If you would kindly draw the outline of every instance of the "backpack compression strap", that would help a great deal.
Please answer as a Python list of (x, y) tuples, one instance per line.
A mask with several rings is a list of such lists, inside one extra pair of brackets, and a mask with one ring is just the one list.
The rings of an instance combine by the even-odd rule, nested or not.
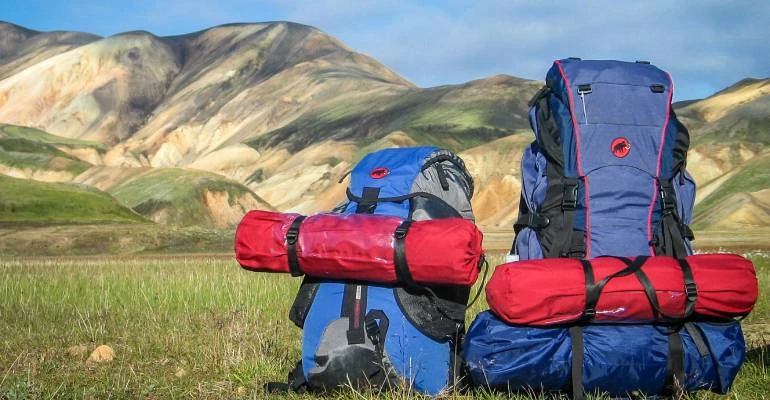
[[(678, 258), (683, 258), (689, 255), (685, 245), (685, 239), (693, 240), (694, 236), (692, 231), (689, 226), (683, 223), (678, 213), (676, 193), (672, 181), (667, 179), (660, 179), (658, 181), (662, 215), (662, 243), (659, 243), (659, 238), (653, 238), (652, 244), (657, 251), (658, 255), (666, 255)], [(662, 249), (659, 247), (662, 244)]]

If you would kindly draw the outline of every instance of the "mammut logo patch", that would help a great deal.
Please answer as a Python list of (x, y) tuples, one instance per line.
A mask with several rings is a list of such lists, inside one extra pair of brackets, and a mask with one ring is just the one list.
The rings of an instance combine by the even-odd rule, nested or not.
[(624, 137), (618, 137), (612, 141), (611, 147), (611, 151), (613, 155), (619, 158), (626, 157), (629, 153), (631, 149), (631, 145), (629, 141)]
[(370, 172), (370, 177), (374, 179), (380, 179), (388, 175), (390, 171), (389, 172), (389, 168), (379, 167), (374, 169)]

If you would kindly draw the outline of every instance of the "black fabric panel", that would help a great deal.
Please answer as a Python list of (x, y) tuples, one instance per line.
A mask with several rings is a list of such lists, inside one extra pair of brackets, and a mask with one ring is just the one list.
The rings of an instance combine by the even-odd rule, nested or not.
[(445, 202), (437, 198), (421, 196), (411, 198), (410, 203), (410, 215), (412, 215), (415, 210), (422, 210), (430, 219), (453, 218), (458, 218), (462, 217), (458, 211)]
[(414, 289), (402, 287), (394, 287), (394, 294), (400, 308), (409, 321), (422, 333), (437, 341), (445, 342), (452, 339), (460, 332), (464, 332), (465, 308), (470, 294), (471, 288), (467, 286), (447, 285), (426, 286), (426, 289)]
[(690, 137), (688, 129), (679, 121), (672, 107), (670, 119), (675, 123), (677, 130), (675, 145), (673, 149), (673, 166), (672, 177), (675, 175), (676, 171), (683, 171), (686, 166), (687, 154), (690, 143)]
[(304, 327), (304, 322), (311, 306), (313, 302), (319, 286), (319, 280), (313, 277), (305, 276), (301, 284), (294, 301), (289, 311), (289, 318), (295, 325), (301, 329)]
[(562, 151), (561, 136), (560, 131), (551, 111), (549, 100), (552, 96), (545, 96), (538, 100), (535, 113), (539, 132), (538, 142), (549, 163), (553, 163), (563, 174), (564, 168), (564, 156)]

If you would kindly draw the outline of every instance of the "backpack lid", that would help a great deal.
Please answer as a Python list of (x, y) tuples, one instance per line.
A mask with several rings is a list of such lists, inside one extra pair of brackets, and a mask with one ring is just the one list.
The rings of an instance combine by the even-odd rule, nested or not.
[(426, 146), (424, 147), (386, 149), (368, 154), (359, 162), (351, 172), (350, 193), (356, 197), (364, 197), (364, 188), (379, 188), (379, 198), (387, 198), (398, 197), (410, 194), (413, 182), (421, 171), (426, 158), (432, 153), (438, 150), (438, 147)]
[(611, 60), (586, 60), (562, 59), (554, 62), (546, 77), (546, 81), (552, 89), (559, 89), (550, 85), (565, 78), (576, 88), (580, 85), (595, 83), (622, 85), (646, 86), (658, 90), (658, 85), (669, 86), (671, 80), (669, 74), (653, 65), (642, 63)]

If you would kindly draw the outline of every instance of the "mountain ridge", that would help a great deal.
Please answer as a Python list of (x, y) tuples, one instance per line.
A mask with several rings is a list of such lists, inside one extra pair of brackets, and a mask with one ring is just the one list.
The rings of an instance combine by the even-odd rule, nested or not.
[[(22, 175), (36, 180), (84, 182), (104, 190), (121, 187), (121, 194), (147, 218), (167, 224), (232, 226), (235, 214), (246, 205), (307, 213), (328, 209), (344, 199), (344, 186), (336, 182), (366, 152), (392, 146), (433, 144), (461, 153), (480, 185), (473, 204), (482, 225), (508, 228), (516, 216), (520, 186), (518, 161), (525, 146), (534, 138), (529, 130), (527, 102), (543, 83), (502, 74), (458, 84), (420, 88), (367, 55), (359, 53), (317, 28), (284, 20), (255, 23), (230, 23), (179, 35), (159, 36), (147, 31), (129, 31), (105, 37), (77, 32), (40, 32), (0, 21), (0, 31), (16, 32), (0, 37), (0, 123), (32, 127), (60, 137), (44, 144), (39, 133), (10, 138), (8, 156), (0, 159), (0, 173)], [(703, 189), (697, 197), (699, 216), (719, 212), (727, 221), (698, 217), (698, 227), (738, 228), (748, 226), (746, 215), (761, 213), (766, 204), (755, 200), (770, 183), (752, 183), (752, 187), (730, 184), (732, 178), (750, 176), (770, 148), (770, 79), (746, 78), (704, 99), (675, 103), (676, 113), (692, 132), (689, 168)], [(158, 185), (151, 172), (180, 175), (182, 182), (199, 182), (206, 173), (218, 174), (223, 182), (238, 182), (237, 193), (250, 193), (248, 198), (192, 195), (202, 218), (189, 218), (179, 200), (153, 200), (152, 193), (142, 193), (140, 175)], [(230, 210), (221, 218), (202, 210), (214, 203)], [(736, 199), (736, 207), (715, 209), (716, 199)], [(76, 147), (64, 143), (65, 139), (97, 143), (100, 147)], [(136, 188), (120, 186), (133, 180)]]

